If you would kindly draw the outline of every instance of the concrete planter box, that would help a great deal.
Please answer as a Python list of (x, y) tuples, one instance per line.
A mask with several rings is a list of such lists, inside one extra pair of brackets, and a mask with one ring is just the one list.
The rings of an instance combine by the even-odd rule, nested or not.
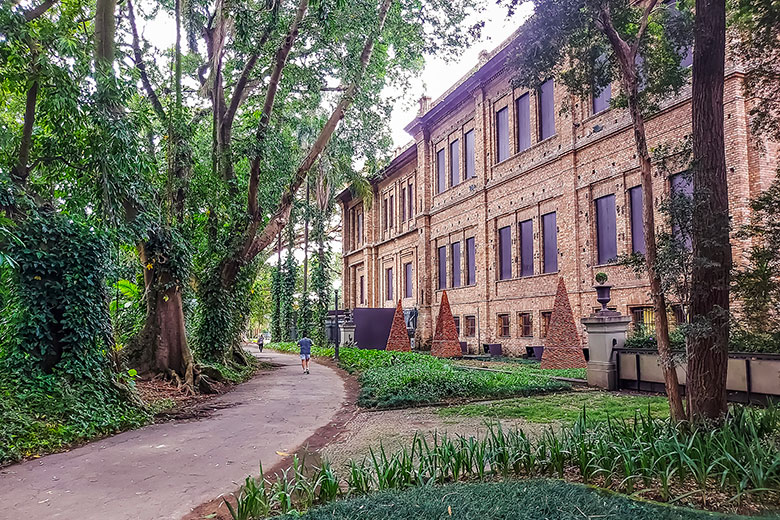
[[(760, 396), (780, 396), (780, 354), (730, 353), (729, 358), (727, 381), (727, 390), (730, 394), (730, 399), (739, 401), (762, 400)], [(618, 379), (621, 388), (659, 391), (663, 391), (664, 383), (662, 371), (658, 361), (658, 355), (655, 351), (636, 349), (615, 349)], [(680, 386), (686, 385), (686, 367), (684, 363), (676, 368)]]

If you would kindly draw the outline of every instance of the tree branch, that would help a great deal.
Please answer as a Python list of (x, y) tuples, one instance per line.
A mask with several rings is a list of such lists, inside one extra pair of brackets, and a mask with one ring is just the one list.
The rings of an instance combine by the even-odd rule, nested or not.
[(46, 0), (40, 4), (32, 9), (24, 13), (25, 20), (28, 22), (32, 21), (38, 18), (47, 12), (58, 0)]
[(39, 88), (39, 82), (36, 77), (32, 82), (27, 92), (24, 120), (21, 141), (17, 161), (11, 172), (11, 176), (19, 186), (23, 186), (26, 182), (29, 172), (28, 165), (32, 143), (32, 134), (34, 125), (37, 96)]
[(279, 85), (280, 78), (288, 57), (299, 31), (300, 24), (308, 8), (309, 0), (300, 0), (296, 14), (284, 41), (277, 50), (272, 71), (270, 76), (266, 93), (266, 97), (262, 111), (257, 132), (256, 145), (259, 151), (252, 160), (250, 171), (248, 202), (248, 212), (255, 223), (260, 219), (257, 197), (260, 173), (260, 166), (262, 158), (262, 145), (267, 134), (268, 125)]
[(370, 33), (367, 38), (360, 56), (360, 67), (358, 73), (346, 89), (341, 99), (335, 108), (309, 151), (298, 167), (290, 186), (283, 195), (277, 210), (263, 230), (261, 234), (254, 238), (244, 257), (245, 262), (250, 260), (271, 243), (274, 238), (287, 223), (295, 194), (305, 180), (307, 174), (330, 140), (338, 124), (353, 101), (358, 88), (367, 68), (376, 42), (382, 31), (393, 0), (383, 0), (379, 12), (379, 23), (375, 30)]
[(140, 75), (142, 83), (152, 104), (155, 111), (160, 119), (164, 121), (167, 119), (164, 109), (159, 99), (152, 86), (147, 73), (140, 46), (140, 40), (137, 29), (132, 0), (127, 0), (128, 19), (131, 27), (133, 41), (132, 45), (133, 49), (133, 55), (135, 63)]
[(649, 1), (643, 13), (639, 29), (637, 33), (636, 39), (631, 48), (632, 56), (635, 56), (638, 50), (641, 40), (645, 33), (649, 24), (649, 20), (651, 13), (657, 4), (657, 0), (649, 0)]

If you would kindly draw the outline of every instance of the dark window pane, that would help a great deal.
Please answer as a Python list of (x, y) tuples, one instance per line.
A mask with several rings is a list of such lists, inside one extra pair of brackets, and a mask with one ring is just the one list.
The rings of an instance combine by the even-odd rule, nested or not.
[[(686, 207), (685, 198), (689, 201), (693, 198), (693, 186), (688, 171), (670, 176), (670, 180), (672, 197), (680, 199), (672, 204), (672, 228), (673, 234), (677, 239), (682, 241), (684, 245), (688, 250), (692, 249), (692, 238), (690, 234), (690, 224), (688, 217), (689, 210)], [(680, 223), (684, 223), (682, 229)]]
[(408, 211), (409, 219), (411, 219), (413, 215), (414, 201), (414, 196), (413, 187), (412, 183), (409, 183), (408, 186)]
[(508, 115), (508, 110), (506, 107), (496, 112), (496, 144), (497, 162), (501, 162), (509, 157), (509, 138)]
[(475, 240), (473, 237), (466, 240), (466, 247), (467, 277), (466, 284), (471, 285), (476, 283), (475, 276), (476, 269), (475, 262)]
[(593, 110), (593, 114), (596, 114), (605, 110), (609, 108), (611, 97), (611, 85), (608, 84), (597, 96), (594, 91), (593, 104), (592, 108)]
[(387, 230), (388, 224), (388, 201), (386, 197), (384, 200), (383, 198), (383, 228)]
[(476, 328), (476, 316), (466, 316), (466, 327), (465, 336), (470, 337), (475, 336)]
[(520, 276), (530, 276), (534, 274), (533, 254), (534, 250), (533, 239), (533, 225), (532, 220), (527, 220), (520, 223), (520, 242), (521, 264)]
[[(670, 15), (669, 26), (672, 28), (679, 27), (679, 24), (684, 23), (683, 15), (677, 6), (677, 0), (665, 0), (663, 3), (668, 10)], [(683, 49), (682, 48), (680, 54), (681, 58), (680, 67), (685, 68), (690, 67), (693, 62), (693, 49), (690, 44)]]
[(557, 234), (556, 213), (552, 212), (542, 216), (543, 252), (543, 272), (546, 273), (556, 272), (558, 269)]
[(554, 98), (554, 84), (552, 78), (543, 83), (539, 90), (539, 128), (540, 140), (543, 140), (555, 134)]
[(363, 213), (361, 210), (358, 214), (357, 218), (358, 238), (358, 244), (362, 244), (364, 239), (363, 232), (364, 234), (363, 223)]
[(530, 95), (527, 93), (516, 99), (517, 134), (518, 136), (518, 152), (524, 151), (531, 146), (530, 114)]
[(401, 222), (405, 222), (406, 220), (406, 188), (402, 186), (401, 191), (400, 207), (401, 209)]
[(598, 264), (605, 264), (617, 258), (616, 214), (615, 201), (615, 195), (608, 195), (595, 200), (596, 216), (597, 240)]
[(392, 194), (389, 199), (389, 226), (390, 228), (394, 227), (395, 218), (394, 207), (394, 197)]
[(642, 189), (640, 185), (629, 189), (631, 230), (632, 248), (632, 252), (645, 254), (645, 241), (643, 223), (643, 212)]
[(460, 241), (452, 244), (451, 258), (452, 264), (452, 287), (460, 287), (461, 283), (461, 246)]
[(474, 131), (470, 130), (465, 135), (465, 152), (466, 156), (465, 169), (465, 179), (476, 177), (475, 164), (475, 144)]
[(510, 226), (499, 229), (499, 238), (498, 236), (499, 244), (499, 279), (502, 280), (511, 278), (511, 239)]
[(445, 150), (443, 149), (437, 152), (437, 164), (436, 162), (437, 170), (437, 193), (441, 193), (446, 190), (445, 162)]
[(413, 293), (412, 288), (413, 288), (412, 277), (412, 263), (405, 263), (405, 298), (411, 298)]
[(497, 315), (497, 322), (498, 335), (501, 337), (510, 337), (510, 325), (509, 321), (510, 321), (509, 315), (505, 314)]
[(386, 271), (386, 300), (393, 300), (393, 275), (392, 268), (388, 268)]
[(460, 181), (459, 160), (459, 140), (454, 140), (450, 145), (450, 178), (451, 186), (456, 186)]
[(447, 285), (446, 274), (447, 270), (446, 265), (446, 247), (443, 246), (438, 248), (438, 289), (446, 289)]
[(364, 276), (360, 276), (360, 303), (363, 304), (365, 303), (365, 280)]

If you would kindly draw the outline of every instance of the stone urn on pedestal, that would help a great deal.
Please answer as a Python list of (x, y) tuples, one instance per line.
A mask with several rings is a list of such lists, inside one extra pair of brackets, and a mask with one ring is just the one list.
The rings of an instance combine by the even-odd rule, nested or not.
[(589, 360), (587, 368), (587, 379), (589, 385), (612, 390), (617, 388), (617, 379), (616, 362), (613, 358), (613, 349), (624, 347), (626, 335), (631, 318), (623, 315), (616, 311), (609, 310), (607, 306), (611, 299), (611, 285), (607, 285), (607, 275), (599, 272), (596, 276), (596, 286), (597, 300), (601, 305), (601, 309), (590, 316), (581, 319), (587, 333), (589, 353)]

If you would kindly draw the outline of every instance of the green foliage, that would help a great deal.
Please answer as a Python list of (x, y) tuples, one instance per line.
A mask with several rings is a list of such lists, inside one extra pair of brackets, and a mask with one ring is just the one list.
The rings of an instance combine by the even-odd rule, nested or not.
[(366, 497), (356, 498), (313, 509), (300, 518), (308, 520), (325, 520), (336, 518), (343, 520), (357, 520), (367, 518), (380, 518), (388, 520), (404, 520), (410, 518), (421, 520), (435, 520), (452, 517), (464, 520), (480, 520), (488, 518), (504, 518), (516, 520), (536, 520), (544, 518), (554, 518), (558, 520), (580, 520), (584, 518), (597, 518), (605, 520), (700, 520), (718, 518), (737, 520), (742, 517), (715, 515), (683, 508), (658, 505), (592, 489), (579, 484), (571, 484), (555, 480), (535, 479), (494, 483), (464, 483), (433, 487), (417, 487), (406, 490), (385, 491)]
[(608, 276), (605, 272), (600, 272), (595, 275), (595, 279), (598, 284), (603, 284), (608, 281)]
[(110, 301), (109, 307), (117, 340), (120, 345), (125, 345), (140, 331), (144, 324), (146, 311), (144, 303), (142, 288), (133, 282), (123, 279), (113, 283), (113, 296)]
[[(307, 475), (295, 461), (291, 480), (288, 470), (276, 475), (277, 509), (282, 512), (296, 506), (305, 509), (312, 503), (330, 500), (338, 494), (322, 493), (340, 481), (350, 497), (378, 491), (400, 491), (416, 487), (414, 501), (407, 505), (394, 493), (392, 507), (383, 506), (378, 514), (383, 518), (398, 512), (394, 518), (429, 517), (420, 512), (432, 495), (437, 498), (436, 518), (451, 512), (444, 506), (450, 504), (453, 516), (469, 515), (466, 502), (479, 508), (472, 518), (494, 517), (497, 507), (529, 500), (531, 509), (544, 506), (544, 516), (583, 515), (582, 507), (591, 508), (598, 517), (608, 512), (618, 518), (643, 514), (661, 518), (698, 518), (700, 513), (636, 503), (615, 494), (593, 494), (597, 499), (593, 504), (585, 499), (592, 490), (559, 482), (524, 480), (515, 483), (510, 479), (548, 477), (572, 479), (620, 492), (640, 494), (653, 493), (653, 499), (702, 507), (713, 507), (708, 497), (714, 493), (725, 494), (738, 504), (749, 494), (770, 510), (778, 506), (773, 501), (780, 489), (780, 452), (777, 445), (780, 428), (780, 409), (759, 410), (733, 407), (720, 429), (693, 427), (681, 430), (676, 422), (636, 411), (632, 417), (594, 421), (589, 419), (587, 406), (573, 424), (548, 429), (534, 439), (519, 429), (504, 429), (500, 423), (488, 423), (487, 432), (477, 436), (415, 435), (410, 446), (388, 453), (382, 445), (371, 449), (368, 458), (350, 461), (347, 475), (338, 478), (334, 472), (317, 469)], [(353, 502), (342, 502), (310, 511), (310, 518), (330, 518), (342, 511), (360, 511), (360, 518), (374, 516), (374, 505), (382, 503), (388, 495), (378, 494)], [(482, 505), (467, 492), (468, 486), (437, 486), (455, 481), (492, 481), (489, 489), (503, 490), (510, 486), (524, 491), (518, 495), (503, 495)], [(558, 491), (547, 496), (532, 490), (537, 485)], [(463, 494), (465, 502), (453, 507), (454, 496)], [(561, 506), (550, 512), (550, 501), (561, 500)], [(507, 518), (519, 513), (510, 508)]]
[(752, 131), (757, 135), (780, 141), (780, 44), (776, 36), (780, 31), (780, 4), (774, 0), (729, 0), (730, 25), (737, 37), (731, 38), (732, 54), (738, 56), (750, 74), (746, 75), (744, 86), (746, 96), (756, 100), (750, 109)]
[(752, 223), (739, 231), (740, 237), (751, 242), (746, 263), (737, 268), (733, 276), (733, 292), (744, 302), (736, 315), (738, 327), (742, 329), (742, 336), (752, 334), (758, 337), (780, 334), (780, 224), (777, 219), (780, 212), (780, 172), (768, 189), (751, 202), (753, 216)]
[(282, 275), (281, 266), (276, 266), (272, 272), (272, 287), (271, 291), (272, 301), (271, 324), (271, 336), (274, 341), (281, 341), (288, 338), (283, 337), (281, 323), (281, 294), (282, 288), (281, 281)]
[(194, 350), (200, 360), (214, 364), (229, 364), (231, 351), (240, 348), (241, 336), (249, 321), (252, 284), (256, 276), (257, 268), (254, 264), (246, 266), (240, 270), (235, 284), (224, 286), (218, 273), (222, 265), (213, 265), (214, 274), (204, 276), (197, 290), (198, 304), (195, 314)]
[[(680, 67), (681, 59), (693, 42), (693, 17), (690, 0), (679, 0), (670, 6), (660, 2), (650, 16), (646, 31), (640, 41), (636, 43), (644, 7), (626, 0), (543, 0), (534, 2), (534, 14), (523, 26), (524, 45), (510, 60), (517, 73), (513, 81), (516, 86), (536, 88), (552, 76), (567, 86), (571, 92), (586, 99), (592, 94), (598, 94), (606, 85), (621, 81), (621, 73), (617, 57), (599, 21), (601, 9), (605, 7), (617, 34), (629, 45), (638, 45), (637, 73), (640, 79), (639, 104), (646, 112), (655, 111), (662, 100), (679, 92), (689, 78), (689, 70)], [(626, 106), (626, 91), (612, 100), (613, 106)], [(520, 4), (519, 0), (503, 1), (511, 10)]]
[[(648, 349), (657, 350), (657, 343), (654, 330), (649, 330), (641, 326), (635, 328), (628, 336), (625, 343), (625, 348)], [(679, 326), (669, 332), (670, 347), (673, 351), (685, 351), (685, 337), (683, 331)]]
[[(525, 370), (510, 374), (459, 369), (453, 362), (428, 355), (411, 352), (395, 352), (345, 347), (340, 349), (340, 364), (346, 371), (360, 373), (361, 391), (358, 404), (366, 407), (389, 408), (440, 402), (445, 400), (501, 397), (517, 395), (529, 395), (571, 388), (568, 384), (553, 379), (537, 370)], [(299, 348), (294, 343), (270, 344), (268, 347), (279, 351), (297, 353)], [(312, 355), (316, 357), (333, 357), (334, 348), (312, 347)]]
[(11, 276), (8, 333), (0, 337), (0, 390), (4, 396), (0, 417), (0, 461), (13, 460), (43, 451), (57, 450), (71, 442), (143, 424), (149, 417), (133, 403), (131, 383), (121, 380), (112, 367), (111, 356), (113, 344), (106, 294), (105, 278), (109, 271), (109, 255), (105, 238), (89, 226), (55, 214), (32, 214), (16, 228), (21, 244), (12, 245), (10, 251), (18, 264)]
[(438, 412), (443, 416), (458, 416), (506, 418), (522, 418), (528, 421), (538, 423), (549, 423), (559, 421), (574, 423), (582, 413), (583, 409), (587, 409), (587, 421), (604, 421), (608, 419), (631, 419), (638, 413), (647, 414), (648, 410), (652, 418), (667, 418), (669, 414), (668, 400), (664, 397), (652, 396), (636, 396), (598, 392), (575, 392), (520, 398), (498, 401), (491, 403), (479, 403), (443, 408)]

